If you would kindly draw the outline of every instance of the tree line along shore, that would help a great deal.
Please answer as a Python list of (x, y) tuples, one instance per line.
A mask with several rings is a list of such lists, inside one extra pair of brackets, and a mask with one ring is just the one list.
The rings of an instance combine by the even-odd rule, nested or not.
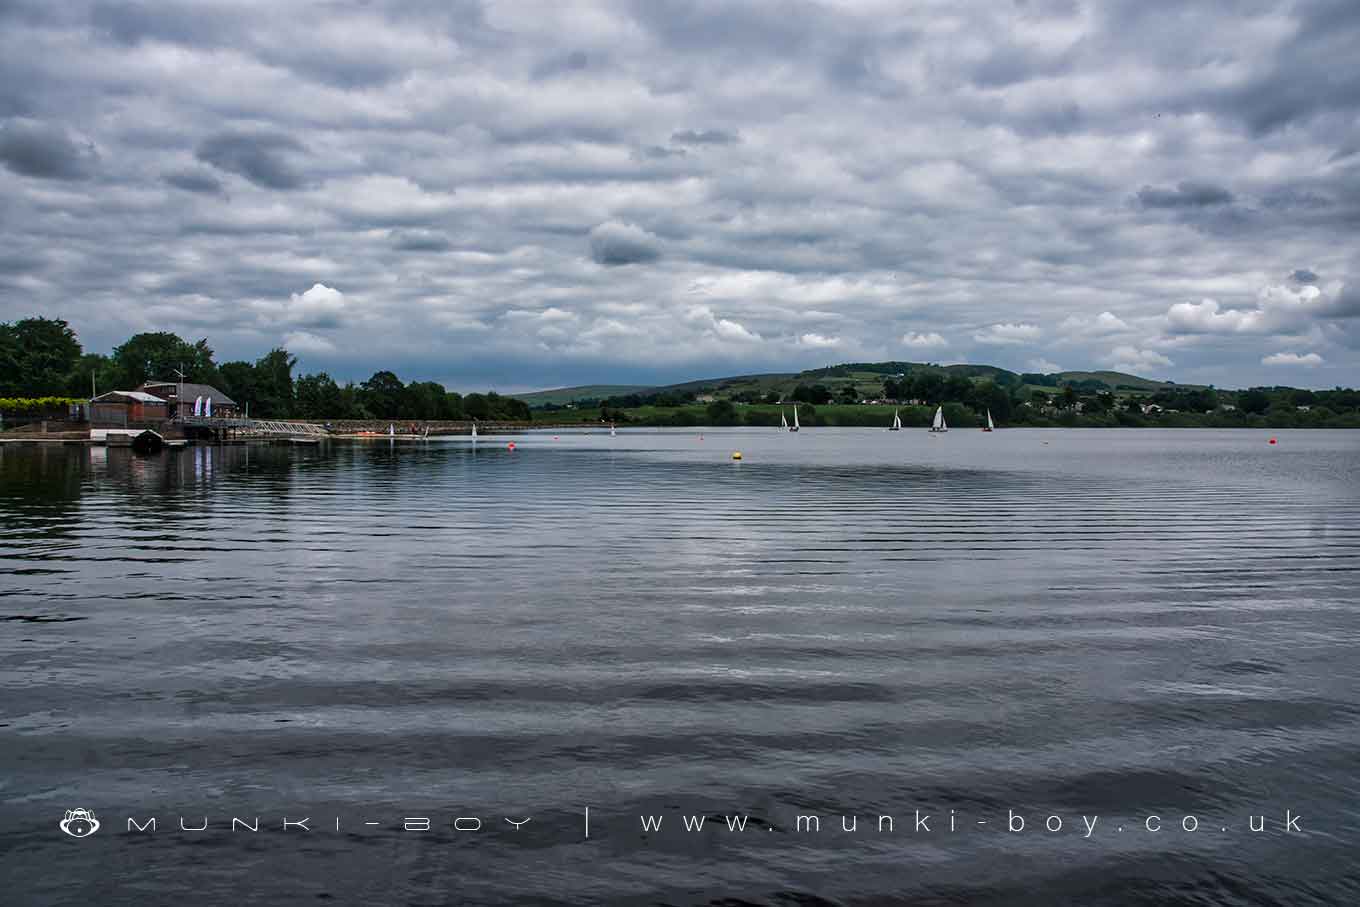
[(252, 417), (340, 423), (386, 420), (428, 423), (492, 422), (524, 426), (616, 425), (625, 426), (776, 426), (797, 407), (802, 426), (888, 427), (896, 411), (905, 426), (927, 426), (936, 406), (942, 406), (951, 427), (981, 427), (989, 410), (997, 426), (1082, 427), (1360, 428), (1360, 391), (1260, 387), (1238, 390), (1176, 384), (1108, 373), (1020, 374), (989, 366), (941, 366), (917, 363), (872, 363), (835, 366), (794, 374), (742, 376), (599, 397), (582, 396), (562, 402), (542, 402), (494, 392), (459, 394), (434, 381), (403, 382), (393, 371), (381, 370), (362, 382), (338, 382), (324, 372), (294, 375), (297, 359), (280, 347), (255, 360), (217, 363), (206, 338), (191, 343), (170, 332), (139, 333), (105, 354), (84, 352), (74, 331), (63, 320), (38, 317), (0, 324), (0, 417), (11, 423), (90, 399), (93, 390), (127, 389), (182, 373), (184, 381), (216, 387), (247, 406)]

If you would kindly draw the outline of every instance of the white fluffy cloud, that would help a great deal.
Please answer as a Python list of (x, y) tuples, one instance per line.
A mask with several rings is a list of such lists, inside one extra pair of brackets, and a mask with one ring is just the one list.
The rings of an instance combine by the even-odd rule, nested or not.
[(902, 336), (901, 341), (903, 345), (915, 349), (928, 349), (948, 346), (948, 342), (942, 335), (936, 332), (921, 333), (917, 332), (908, 332)]
[(1334, 301), (1314, 285), (1271, 285), (1260, 290), (1252, 306), (1240, 308), (1223, 308), (1215, 299), (1207, 298), (1198, 303), (1176, 303), (1168, 309), (1165, 318), (1167, 331), (1173, 334), (1199, 334), (1270, 333), (1295, 331), (1306, 327), (1318, 319), (1334, 315)]
[(1122, 319), (1107, 310), (1094, 317), (1076, 315), (1068, 316), (1058, 326), (1058, 333), (1065, 338), (1078, 339), (1103, 336), (1130, 331), (1130, 326)]
[(689, 321), (703, 326), (710, 335), (724, 341), (740, 343), (759, 343), (762, 339), (759, 334), (746, 328), (743, 324), (731, 319), (719, 317), (707, 306), (694, 306), (689, 309), (687, 317)]
[(1142, 349), (1127, 345), (1122, 345), (1113, 349), (1105, 361), (1116, 371), (1138, 373), (1170, 366), (1174, 363), (1169, 358), (1154, 350)]
[(304, 355), (333, 353), (336, 349), (335, 344), (327, 339), (306, 331), (294, 331), (285, 336), (282, 341), (283, 347), (292, 353)]
[(347, 308), (346, 298), (342, 292), (318, 282), (301, 294), (293, 293), (283, 313), (283, 319), (290, 323), (306, 327), (319, 328), (328, 328), (340, 326)]
[(1041, 333), (1040, 329), (1037, 325), (1022, 323), (997, 323), (973, 334), (974, 342), (990, 345), (1018, 345), (1032, 343), (1040, 339)]
[(817, 348), (834, 348), (841, 345), (841, 341), (839, 337), (831, 336), (826, 336), (815, 333), (806, 333), (800, 336), (799, 341), (802, 345)]
[(1042, 357), (1037, 357), (1028, 360), (1026, 366), (1030, 371), (1043, 374), (1049, 374), (1064, 371), (1063, 366)]
[(1262, 364), (1270, 366), (1294, 366), (1315, 367), (1323, 364), (1324, 360), (1319, 354), (1312, 352), (1301, 354), (1290, 352), (1279, 352), (1262, 358)]

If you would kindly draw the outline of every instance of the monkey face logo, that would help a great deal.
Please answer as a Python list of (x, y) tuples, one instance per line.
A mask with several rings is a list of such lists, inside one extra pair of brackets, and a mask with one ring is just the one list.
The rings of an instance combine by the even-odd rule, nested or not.
[(64, 818), (59, 824), (61, 830), (72, 837), (81, 838), (87, 837), (95, 833), (101, 825), (90, 810), (84, 809), (67, 810)]

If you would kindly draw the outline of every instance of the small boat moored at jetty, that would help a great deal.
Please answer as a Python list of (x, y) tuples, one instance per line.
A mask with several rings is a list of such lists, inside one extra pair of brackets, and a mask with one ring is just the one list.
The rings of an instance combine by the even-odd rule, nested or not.
[(160, 452), (165, 446), (165, 438), (156, 431), (147, 429), (132, 437), (130, 445), (135, 452), (141, 454), (152, 454)]
[(893, 422), (889, 429), (891, 431), (900, 431), (902, 426), (900, 418), (899, 411), (895, 409)]
[(933, 433), (938, 432), (948, 432), (948, 427), (943, 414), (942, 406), (937, 408), (931, 427), (929, 431)]

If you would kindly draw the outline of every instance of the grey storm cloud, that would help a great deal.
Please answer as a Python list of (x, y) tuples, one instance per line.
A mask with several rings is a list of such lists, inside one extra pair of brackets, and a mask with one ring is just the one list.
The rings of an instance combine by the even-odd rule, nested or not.
[(599, 225), (590, 231), (589, 240), (591, 258), (598, 264), (615, 266), (655, 261), (660, 255), (659, 241), (657, 237), (632, 224), (608, 222)]
[(191, 192), (207, 194), (221, 194), (224, 189), (222, 182), (212, 174), (203, 170), (179, 170), (165, 174), (164, 178), (167, 183), (180, 189)]
[(961, 0), (901, 5), (886, 17), (880, 5), (810, 0), (580, 0), (579, 4), (490, 4), (475, 0), (302, 0), (290, 5), (182, 0), (0, 0), (0, 321), (37, 313), (69, 319), (88, 350), (105, 351), (148, 324), (209, 340), (223, 358), (254, 358), (291, 337), (305, 368), (361, 381), (379, 367), (468, 389), (663, 381), (925, 355), (902, 338), (932, 338), (931, 357), (1028, 369), (1032, 360), (1085, 369), (1144, 364), (1175, 380), (1227, 386), (1277, 381), (1261, 360), (1284, 350), (1322, 360), (1307, 375), (1324, 386), (1350, 382), (1360, 340), (1360, 262), (1338, 237), (1360, 234), (1360, 69), (1349, 62), (1360, 42), (1360, 5), (1352, 0), (1264, 0), (1233, 4)]
[(735, 134), (720, 130), (700, 130), (689, 129), (673, 132), (671, 138), (672, 142), (690, 145), (723, 145), (734, 144), (740, 140)]
[(395, 234), (393, 244), (394, 248), (404, 251), (421, 252), (440, 252), (448, 250), (451, 244), (448, 238), (441, 233), (427, 230), (406, 230)]
[(1200, 208), (1210, 206), (1230, 204), (1235, 200), (1233, 194), (1224, 188), (1208, 182), (1183, 181), (1173, 189), (1167, 189), (1145, 186), (1136, 194), (1141, 206), (1148, 208)]
[(88, 178), (94, 169), (98, 157), (92, 146), (75, 141), (63, 127), (55, 124), (27, 121), (11, 121), (0, 128), (0, 163), (16, 174), (44, 179), (65, 180), (80, 180)]
[(200, 144), (195, 153), (198, 159), (224, 171), (236, 174), (263, 188), (285, 190), (296, 189), (303, 185), (304, 179), (289, 160), (290, 153), (302, 151), (301, 144), (287, 135), (275, 133), (245, 132), (217, 134), (206, 139)]
[(556, 55), (544, 60), (535, 66), (532, 71), (532, 77), (537, 80), (541, 80), (568, 73), (585, 70), (590, 64), (590, 58), (588, 54), (580, 50), (561, 55)]

